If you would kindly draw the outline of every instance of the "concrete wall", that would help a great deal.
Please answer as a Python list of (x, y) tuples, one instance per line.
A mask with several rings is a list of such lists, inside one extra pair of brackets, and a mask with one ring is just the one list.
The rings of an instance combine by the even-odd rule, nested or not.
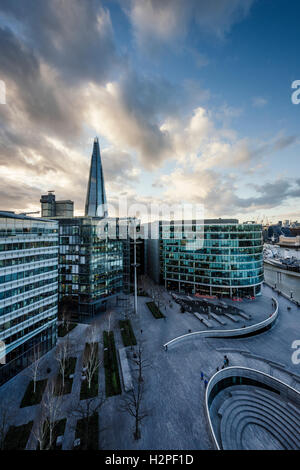
[(220, 330), (212, 330), (208, 331), (204, 330), (196, 332), (186, 334), (178, 337), (164, 344), (164, 347), (170, 348), (184, 341), (191, 339), (207, 337), (218, 337), (222, 338), (229, 337), (240, 337), (248, 335), (252, 333), (259, 333), (259, 331), (271, 326), (276, 320), (278, 315), (278, 303), (276, 299), (272, 298), (275, 305), (275, 309), (271, 316), (261, 322), (244, 328), (240, 328), (229, 330), (224, 329)]

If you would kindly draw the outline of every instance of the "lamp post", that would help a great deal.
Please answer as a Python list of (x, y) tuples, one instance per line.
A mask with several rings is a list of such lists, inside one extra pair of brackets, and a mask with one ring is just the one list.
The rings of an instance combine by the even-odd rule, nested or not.
[(137, 299), (137, 268), (139, 265), (139, 263), (137, 263), (136, 250), (136, 246), (141, 242), (137, 241), (136, 236), (137, 228), (136, 219), (134, 219), (134, 233), (133, 237), (134, 253), (134, 261), (132, 265), (132, 266), (134, 269), (134, 308), (136, 316), (138, 312)]

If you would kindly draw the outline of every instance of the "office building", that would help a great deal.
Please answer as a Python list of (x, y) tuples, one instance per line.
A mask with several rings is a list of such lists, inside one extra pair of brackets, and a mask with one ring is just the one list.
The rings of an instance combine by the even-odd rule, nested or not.
[(73, 217), (74, 213), (74, 202), (70, 200), (66, 200), (56, 201), (56, 199), (53, 191), (49, 191), (47, 195), (42, 195), (40, 200), (41, 204), (41, 214), (42, 218), (68, 217)]
[(96, 217), (76, 217), (69, 219), (59, 219), (59, 295), (61, 311), (67, 304), (67, 309), (73, 319), (83, 321), (105, 309), (107, 300), (115, 296), (122, 290), (123, 280), (123, 252), (122, 243), (119, 239), (110, 238), (108, 233), (110, 220)]
[(186, 293), (196, 293), (208, 295), (235, 296), (255, 296), (260, 294), (263, 279), (262, 226), (254, 223), (239, 224), (236, 219), (211, 219), (199, 224), (194, 221), (183, 221), (157, 222), (148, 226), (148, 230), (154, 230), (147, 241), (148, 249), (148, 274), (157, 282), (164, 284), (168, 290)]
[(6, 381), (30, 364), (36, 354), (42, 355), (55, 346), (57, 337), (58, 280), (58, 223), (52, 220), (39, 219), (2, 211), (0, 215), (0, 341), (5, 345), (0, 362), (0, 385)]

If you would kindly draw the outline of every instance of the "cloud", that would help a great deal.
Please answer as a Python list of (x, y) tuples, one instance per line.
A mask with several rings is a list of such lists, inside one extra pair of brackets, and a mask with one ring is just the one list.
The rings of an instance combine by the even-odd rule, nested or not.
[(131, 70), (127, 70), (118, 81), (110, 82), (103, 86), (90, 85), (87, 91), (87, 97), (89, 105), (86, 118), (99, 133), (119, 147), (136, 152), (139, 159), (144, 167), (150, 169), (158, 166), (172, 154), (172, 148), (168, 132), (161, 128), (160, 124), (164, 117), (176, 110), (176, 95), (171, 84), (163, 79), (146, 78), (142, 74), (138, 75)]
[[(125, 3), (125, 9), (130, 19), (137, 42), (141, 47), (148, 48), (155, 47), (155, 42), (168, 43), (186, 35), (190, 23), (194, 20), (200, 31), (214, 35), (222, 39), (225, 34), (229, 32), (232, 26), (247, 16), (254, 0), (212, 0), (208, 1), (196, 0), (191, 0), (187, 2), (184, 0), (130, 0)], [(124, 1), (119, 3), (124, 6)]]
[(261, 108), (267, 105), (268, 104), (268, 100), (266, 98), (260, 97), (255, 97), (252, 99), (252, 103), (253, 107), (260, 108)]
[(7, 16), (9, 25), (11, 18), (16, 21), (15, 30), (19, 34), (29, 47), (33, 47), (42, 59), (57, 70), (70, 83), (88, 79), (98, 82), (105, 82), (123, 59), (116, 53), (112, 26), (109, 11), (103, 8), (100, 0), (52, 0), (45, 0), (41, 1), (31, 0), (22, 1), (18, 0), (2, 0), (0, 10)]
[(238, 179), (232, 176), (223, 174), (213, 169), (189, 169), (177, 168), (171, 174), (162, 176), (159, 180), (155, 182), (155, 186), (165, 188), (162, 196), (163, 200), (167, 200), (171, 204), (187, 202), (187, 203), (202, 204), (205, 212), (211, 216), (231, 216), (240, 212), (247, 213), (252, 213), (257, 210), (274, 208), (292, 198), (300, 198), (300, 180), (293, 180), (281, 178), (271, 182), (267, 182), (261, 185), (251, 185), (256, 195), (248, 197), (240, 197), (238, 194)]

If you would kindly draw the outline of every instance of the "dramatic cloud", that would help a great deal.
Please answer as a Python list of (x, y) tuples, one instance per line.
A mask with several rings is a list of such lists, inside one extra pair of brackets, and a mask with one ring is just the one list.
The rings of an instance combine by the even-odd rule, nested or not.
[(101, 6), (101, 0), (45, 0), (41, 1), (31, 0), (22, 1), (18, 0), (1, 0), (1, 11), (6, 14), (8, 19), (13, 18), (17, 23), (16, 29), (29, 46), (34, 48), (44, 61), (55, 68), (70, 83), (88, 79), (98, 82), (107, 80), (121, 59), (116, 52), (110, 16), (109, 12)]
[[(296, 136), (278, 132), (269, 140), (242, 136), (234, 129), (234, 120), (242, 116), (242, 111), (221, 101), (213, 107), (210, 100), (216, 98), (216, 90), (207, 90), (202, 85), (201, 74), (208, 70), (201, 68), (211, 63), (211, 58), (194, 49), (194, 44), (186, 44), (182, 48), (198, 67), (199, 77), (182, 70), (176, 75), (181, 63), (167, 74), (157, 61), (149, 64), (130, 42), (132, 31), (139, 45), (149, 49), (155, 44), (164, 44), (176, 51), (177, 39), (187, 38), (187, 32), (193, 22), (201, 38), (202, 32), (222, 39), (234, 25), (249, 13), (253, 0), (216, 0), (209, 2), (197, 0), (125, 0), (119, 3), (120, 8), (125, 8), (132, 25), (126, 33), (121, 29), (115, 34), (109, 10), (110, 3), (96, 0), (0, 0), (0, 78), (6, 85), (7, 105), (0, 105), (0, 196), (2, 209), (27, 211), (37, 209), (41, 193), (54, 189), (58, 198), (74, 200), (77, 212), (82, 213), (84, 203), (93, 136), (99, 135), (108, 202), (117, 201), (118, 195), (127, 195), (128, 203), (175, 202), (185, 201), (202, 203), (210, 215), (231, 215), (240, 210), (244, 212), (271, 207), (299, 196), (300, 182), (283, 179), (247, 187), (247, 197), (241, 197), (244, 177), (255, 174), (260, 165), (265, 165), (269, 155), (283, 150), (297, 143)], [(259, 107), (265, 105), (265, 98), (255, 97), (252, 104)]]
[(146, 168), (152, 168), (159, 165), (164, 159), (171, 156), (172, 149), (169, 134), (160, 127), (163, 117), (176, 110), (176, 95), (171, 84), (163, 80), (147, 78), (137, 75), (128, 69), (118, 82), (110, 82), (104, 87), (91, 85), (87, 91), (87, 98), (90, 106), (86, 118), (96, 130), (116, 145), (137, 152), (139, 159)]
[[(182, 0), (129, 0), (125, 3), (127, 12), (131, 21), (138, 44), (144, 47), (150, 48), (153, 47), (153, 43), (158, 41), (164, 43), (170, 42), (179, 37), (185, 36), (189, 26), (192, 21), (196, 23), (201, 31), (212, 34), (220, 38), (230, 31), (232, 25), (243, 19), (248, 13), (254, 0), (212, 0), (208, 1), (198, 0), (189, 0), (189, 2)], [(120, 4), (124, 6), (124, 2), (121, 0)]]
[(300, 198), (300, 180), (279, 179), (275, 181), (266, 183), (262, 185), (251, 185), (255, 192), (255, 196), (247, 197), (241, 197), (237, 195), (238, 189), (237, 180), (232, 176), (221, 174), (212, 169), (206, 170), (185, 170), (179, 167), (169, 175), (164, 175), (159, 182), (162, 184), (156, 183), (157, 187), (164, 187), (163, 198), (173, 204), (183, 202), (203, 205), (204, 213), (216, 216), (229, 216), (240, 212), (247, 213), (251, 213), (258, 210), (265, 209), (274, 208), (283, 203), (290, 198)]

